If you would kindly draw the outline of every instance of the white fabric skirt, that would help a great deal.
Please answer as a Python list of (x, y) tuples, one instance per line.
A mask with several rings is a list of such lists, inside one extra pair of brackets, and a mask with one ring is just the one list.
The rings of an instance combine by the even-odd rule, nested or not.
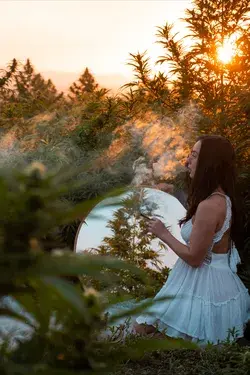
[(212, 253), (212, 259), (209, 265), (204, 264), (197, 268), (192, 267), (179, 258), (171, 272), (168, 279), (155, 298), (161, 298), (165, 296), (172, 296), (173, 298), (161, 303), (157, 303), (147, 310), (154, 316), (150, 316), (145, 313), (136, 318), (137, 323), (141, 324), (145, 323), (157, 327), (159, 331), (165, 331), (167, 336), (187, 339), (202, 344), (211, 343), (215, 344), (228, 339), (232, 341), (236, 338), (243, 337), (245, 324), (250, 318), (250, 297), (248, 291), (236, 273), (230, 267), (228, 259), (228, 254), (218, 254)]

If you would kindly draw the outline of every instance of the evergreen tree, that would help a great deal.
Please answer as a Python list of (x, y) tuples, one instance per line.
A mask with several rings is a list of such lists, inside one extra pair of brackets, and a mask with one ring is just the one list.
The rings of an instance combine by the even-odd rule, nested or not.
[(40, 73), (36, 73), (29, 59), (26, 62), (22, 67), (17, 63), (16, 59), (13, 59), (8, 70), (2, 78), (0, 78), (0, 94), (1, 116), (1, 120), (15, 120), (16, 118), (27, 117), (31, 117), (43, 111), (49, 110), (58, 102), (63, 98), (63, 93), (58, 93), (56, 88), (50, 79), (49, 80), (45, 80)]
[(40, 73), (36, 74), (35, 74), (32, 80), (32, 92), (33, 100), (42, 107), (46, 110), (49, 107), (63, 97), (62, 93), (58, 94), (57, 90), (53, 83), (51, 80), (52, 79), (44, 80)]
[(13, 96), (13, 85), (14, 77), (18, 69), (19, 65), (16, 59), (13, 59), (8, 65), (7, 70), (3, 70), (1, 71), (0, 80), (0, 111), (1, 115), (0, 119), (0, 123), (2, 126), (5, 122), (5, 117), (8, 117), (8, 110), (10, 106), (9, 104)]
[(30, 117), (42, 111), (50, 109), (52, 105), (53, 105), (57, 102), (63, 97), (63, 93), (58, 93), (54, 85), (50, 79), (46, 81), (40, 73), (35, 73), (34, 67), (28, 58), (25, 64), (22, 69), (15, 76), (14, 94), (12, 99), (15, 103), (17, 107), (19, 113), (18, 114), (24, 117)]
[(18, 67), (18, 63), (16, 59), (14, 58), (8, 66), (7, 68), (9, 69), (5, 70), (2, 70), (2, 74), (3, 73), (0, 77), (0, 88), (1, 90), (5, 87), (10, 83), (12, 79), (14, 74), (16, 71)]
[(70, 91), (69, 98), (72, 100), (81, 100), (83, 99), (85, 94), (89, 94), (94, 93), (97, 89), (99, 85), (96, 82), (94, 77), (90, 72), (88, 68), (86, 68), (82, 75), (80, 77), (77, 82), (75, 82), (70, 86), (69, 91)]
[(15, 82), (16, 94), (19, 101), (31, 100), (32, 96), (32, 82), (34, 75), (35, 74), (34, 69), (29, 59), (28, 58), (22, 70), (21, 69), (15, 77)]

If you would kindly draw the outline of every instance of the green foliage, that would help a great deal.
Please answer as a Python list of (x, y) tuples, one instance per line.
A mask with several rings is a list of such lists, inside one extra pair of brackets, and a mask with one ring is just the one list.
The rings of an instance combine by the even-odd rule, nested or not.
[(34, 69), (29, 59), (28, 59), (22, 70), (21, 69), (15, 77), (15, 92), (13, 100), (18, 111), (19, 108), (20, 114), (19, 113), (15, 116), (30, 117), (35, 114), (48, 109), (59, 100), (61, 99), (63, 94), (58, 94), (56, 89), (51, 80), (45, 81), (40, 73), (35, 73)]
[[(19, 305), (20, 310), (8, 305), (1, 305), (0, 316), (12, 317), (30, 327), (32, 335), (9, 351), (7, 340), (1, 347), (1, 374), (56, 374), (85, 373), (93, 370), (102, 374), (112, 369), (114, 362), (126, 361), (117, 374), (155, 373), (178, 374), (246, 374), (249, 367), (249, 351), (232, 346), (195, 351), (171, 351), (162, 354), (162, 349), (177, 348), (185, 344), (178, 341), (137, 342), (135, 337), (119, 343), (99, 340), (99, 334), (108, 324), (105, 310), (117, 301), (108, 291), (112, 290), (127, 291), (125, 287), (136, 297), (152, 295), (168, 274), (150, 272), (144, 262), (154, 257), (146, 239), (140, 242), (141, 255), (136, 252), (137, 244), (133, 247), (129, 241), (135, 228), (128, 219), (131, 207), (120, 210), (110, 225), (116, 236), (109, 237), (100, 249), (102, 256), (76, 255), (66, 251), (65, 247), (72, 246), (79, 221), (112, 188), (131, 182), (133, 161), (144, 152), (138, 139), (134, 143), (126, 132), (127, 151), (110, 163), (104, 155), (112, 141), (121, 137), (113, 132), (128, 120), (143, 119), (147, 112), (174, 118), (177, 110), (191, 101), (196, 103), (203, 115), (199, 124), (199, 133), (217, 133), (227, 136), (236, 148), (240, 174), (239, 189), (242, 199), (243, 232), (239, 251), (244, 262), (239, 271), (240, 276), (249, 289), (250, 284), (249, 233), (249, 146), (247, 142), (249, 123), (249, 1), (194, 0), (192, 9), (187, 9), (185, 18), (192, 40), (190, 47), (185, 47), (186, 39), (179, 39), (172, 26), (167, 24), (158, 28), (157, 37), (164, 51), (158, 62), (170, 66), (169, 76), (163, 72), (152, 74), (146, 53), (129, 54), (136, 79), (125, 87), (130, 89), (119, 96), (108, 95), (108, 90), (100, 88), (87, 68), (71, 89), (71, 99), (63, 99), (50, 80), (46, 81), (33, 67), (29, 59), (23, 66), (14, 59), (0, 77), (0, 125), (6, 128), (12, 126), (16, 133), (16, 153), (1, 154), (1, 164), (16, 165), (20, 170), (14, 175), (5, 170), (0, 179), (1, 220), (0, 225), (0, 295), (12, 297)], [(237, 52), (230, 62), (224, 64), (217, 58), (217, 49), (226, 38), (237, 32)], [(96, 285), (106, 292), (100, 294), (77, 283), (79, 274), (86, 280), (96, 280)], [(22, 173), (21, 168), (33, 160), (39, 160), (49, 167), (50, 174), (46, 174), (42, 165), (36, 165)], [(136, 262), (154, 278), (150, 288), (143, 272), (132, 267), (132, 262)], [(48, 120), (35, 120), (33, 116), (44, 111), (53, 116)], [(183, 188), (183, 176), (176, 176), (174, 185)], [(142, 231), (146, 222), (137, 216), (137, 224)], [(156, 351), (152, 355), (144, 355), (146, 347)], [(74, 173), (69, 173), (67, 166), (79, 167)], [(30, 131), (35, 122), (36, 134)], [(141, 362), (133, 361), (143, 355)], [(120, 259), (127, 260), (126, 266)], [(45, 253), (56, 248), (53, 253)], [(127, 362), (128, 356), (134, 360)]]
[(107, 148), (111, 142), (113, 138), (112, 132), (120, 125), (124, 123), (124, 117), (123, 110), (120, 99), (116, 97), (106, 95), (106, 92), (102, 90), (97, 91), (92, 94), (88, 94), (88, 98), (83, 105), (81, 103), (80, 122), (72, 134), (72, 138), (74, 139), (78, 146), (87, 151), (92, 150)]
[[(78, 371), (84, 373), (93, 371), (102, 373), (113, 367), (114, 363), (113, 357), (123, 360), (127, 357), (126, 348), (118, 353), (117, 346), (105, 339), (101, 339), (101, 333), (107, 326), (109, 319), (105, 314), (106, 309), (115, 302), (113, 296), (102, 295), (92, 289), (82, 288), (78, 282), (74, 285), (67, 280), (69, 276), (87, 275), (109, 285), (115, 286), (118, 278), (112, 276), (112, 270), (130, 271), (140, 280), (146, 280), (146, 275), (133, 265), (114, 258), (91, 255), (78, 255), (58, 249), (46, 254), (43, 248), (43, 238), (50, 229), (62, 224), (69, 223), (80, 214), (87, 212), (97, 201), (86, 201), (74, 207), (67, 207), (60, 203), (59, 197), (70, 188), (66, 183), (68, 177), (75, 173), (71, 171), (66, 178), (65, 173), (47, 174), (42, 164), (36, 163), (26, 168), (24, 172), (19, 171), (0, 178), (1, 204), (2, 212), (0, 226), (0, 318), (7, 317), (23, 324), (29, 331), (21, 338), (15, 339), (16, 332), (12, 332), (9, 343), (1, 336), (1, 369), (4, 374), (16, 373), (23, 374), (39, 372), (43, 374), (64, 371), (72, 374)], [(137, 343), (137, 356), (146, 350), (145, 343)], [(161, 348), (169, 348), (170, 343), (166, 341), (161, 344)], [(128, 316), (131, 312), (126, 312), (124, 317)], [(150, 341), (146, 347), (150, 348)], [(103, 272), (104, 267), (108, 272)], [(151, 348), (155, 347), (154, 341)]]
[[(156, 245), (160, 250), (153, 249), (151, 241), (157, 237), (149, 234), (145, 237), (146, 221), (140, 214), (141, 207), (146, 204), (143, 192), (138, 191), (123, 199), (122, 205), (123, 207), (115, 211), (113, 217), (106, 226), (112, 230), (112, 235), (103, 239), (102, 243), (98, 248), (90, 249), (91, 252), (99, 254), (103, 256), (112, 256), (130, 263), (145, 271), (150, 277), (151, 282), (150, 285), (146, 285), (140, 281), (137, 277), (127, 270), (123, 271), (121, 270), (114, 272), (119, 281), (115, 286), (111, 287), (111, 293), (118, 295), (129, 294), (131, 297), (140, 299), (154, 296), (164, 283), (168, 277), (169, 271), (168, 267), (163, 267), (159, 259), (159, 252), (166, 250), (166, 246), (162, 242), (158, 241)], [(91, 280), (90, 284), (99, 290), (104, 288), (104, 285)], [(145, 212), (148, 215), (152, 214), (152, 207)]]
[(240, 214), (242, 219), (242, 223), (241, 240), (239, 246), (238, 246), (240, 254), (242, 260), (242, 264), (238, 268), (238, 273), (244, 283), (250, 292), (250, 192), (249, 188), (250, 184), (250, 180), (249, 161), (244, 168), (241, 168), (241, 172), (240, 176), (239, 187), (241, 202), (241, 207), (240, 205), (241, 210)]
[[(192, 6), (186, 10), (186, 14), (184, 18), (188, 32), (184, 38), (178, 38), (178, 33), (174, 33), (174, 26), (167, 23), (162, 27), (158, 27), (157, 41), (163, 48), (164, 54), (158, 58), (157, 64), (167, 64), (170, 76), (164, 83), (166, 90), (169, 94), (165, 100), (163, 113), (168, 115), (168, 108), (175, 109), (190, 101), (195, 102), (201, 111), (202, 115), (199, 121), (198, 134), (219, 134), (227, 137), (232, 143), (236, 149), (239, 178), (238, 188), (239, 194), (238, 200), (241, 211), (243, 229), (238, 247), (245, 264), (250, 265), (249, 254), (249, 177), (250, 173), (249, 166), (249, 88), (250, 66), (249, 56), (250, 52), (249, 36), (249, 0), (240, 1), (234, 0), (225, 1), (211, 0), (206, 1), (200, 0), (194, 0)], [(132, 60), (130, 64), (134, 69), (136, 80), (126, 86), (135, 89), (135, 94), (143, 92), (143, 100), (152, 93), (152, 87), (150, 79), (152, 72), (149, 66), (149, 59), (143, 54), (131, 54)], [(218, 48), (231, 37), (235, 37), (236, 43), (235, 53), (230, 61), (223, 63), (218, 56)], [(163, 98), (161, 91), (157, 89), (157, 94)], [(135, 103), (134, 97), (131, 95), (130, 101)], [(245, 275), (249, 275), (249, 270), (245, 271)]]
[[(69, 190), (63, 193), (64, 204), (74, 204), (99, 197), (106, 193), (111, 189), (130, 184), (133, 177), (133, 171), (132, 167), (134, 160), (138, 158), (141, 154), (139, 147), (129, 149), (114, 161), (111, 165), (107, 157), (104, 156), (102, 151), (83, 151), (74, 141), (74, 135), (72, 137), (58, 137), (56, 141), (56, 133), (59, 126), (56, 121), (61, 122), (63, 126), (67, 119), (61, 118), (57, 118), (45, 123), (45, 131), (48, 124), (49, 136), (47, 132), (47, 138), (51, 137), (50, 143), (46, 144), (42, 143), (37, 149), (24, 152), (20, 152), (17, 148), (2, 154), (0, 164), (4, 169), (4, 174), (7, 174), (8, 169), (17, 168), (21, 169), (25, 167), (34, 160), (42, 163), (53, 173), (61, 171), (62, 174), (66, 172), (69, 167), (73, 166), (77, 169), (75, 173), (69, 177), (69, 183), (73, 185), (77, 184), (77, 188)], [(66, 225), (63, 225), (47, 234), (46, 238), (46, 249), (50, 249), (53, 243), (55, 247), (68, 246), (72, 249), (80, 218), (85, 218), (83, 213), (77, 219)], [(45, 134), (41, 132), (41, 137), (45, 138)]]
[[(86, 254), (78, 255), (65, 250), (55, 249), (48, 254), (44, 252), (43, 238), (52, 228), (69, 223), (80, 214), (86, 214), (101, 198), (90, 201), (85, 201), (73, 207), (65, 206), (59, 199), (66, 191), (74, 189), (77, 185), (68, 184), (68, 180), (77, 171), (65, 171), (54, 174), (46, 172), (45, 167), (40, 163), (34, 163), (22, 171), (15, 171), (1, 176), (0, 182), (2, 217), (0, 224), (0, 318), (6, 317), (22, 324), (22, 330), (27, 329), (16, 337), (17, 332), (13, 331), (8, 338), (0, 332), (1, 374), (30, 374), (38, 372), (42, 374), (64, 373), (71, 374), (81, 372), (82, 374), (101, 373), (113, 369), (114, 365), (130, 357), (137, 358), (148, 350), (165, 349), (176, 347), (193, 347), (193, 345), (177, 340), (173, 343), (166, 340), (160, 342), (140, 340), (134, 342), (117, 344), (103, 335), (103, 331), (114, 321), (115, 317), (110, 318), (106, 313), (107, 309), (120, 300), (106, 292), (102, 294), (77, 282), (80, 275), (91, 277), (110, 287), (115, 287), (120, 281), (115, 271), (132, 273), (139, 282), (148, 282), (148, 276), (134, 265), (109, 256), (99, 256)], [(149, 300), (146, 305), (130, 309), (121, 315), (125, 318), (141, 312), (145, 307), (153, 304)], [(121, 195), (120, 190), (107, 196)], [(127, 297), (123, 295), (121, 300), (125, 301)], [(74, 285), (70, 280), (75, 277)]]
[[(136, 80), (126, 85), (134, 90), (135, 95), (141, 95), (141, 102), (143, 101), (159, 112), (166, 114), (178, 108), (191, 100), (196, 102), (204, 113), (200, 123), (199, 133), (218, 133), (228, 137), (235, 146), (247, 139), (249, 120), (247, 101), (249, 94), (249, 79), (250, 75), (249, 54), (249, 1), (245, 0), (239, 3), (235, 0), (223, 1), (211, 0), (207, 1), (199, 0), (194, 0), (192, 8), (186, 10), (185, 20), (188, 30), (188, 35), (181, 39), (177, 37), (178, 33), (174, 33), (173, 26), (167, 23), (162, 27), (158, 27), (157, 42), (163, 47), (164, 53), (156, 63), (168, 65), (169, 75), (168, 79), (162, 72), (152, 78), (153, 74), (149, 64), (149, 60), (144, 53), (130, 54), (132, 58), (129, 64), (133, 67)], [(227, 63), (222, 63), (217, 56), (217, 50), (232, 35), (237, 36), (235, 56)], [(147, 101), (150, 96), (154, 104), (162, 102), (159, 108), (153, 106), (151, 101)], [(186, 39), (189, 43), (186, 47)]]
[(157, 62), (158, 63), (162, 64), (166, 62), (170, 64), (170, 72), (174, 77), (172, 81), (173, 86), (172, 95), (174, 96), (177, 105), (182, 105), (186, 101), (191, 98), (194, 90), (194, 77), (191, 70), (191, 66), (190, 55), (186, 53), (182, 41), (176, 39), (176, 34), (174, 35), (172, 30), (174, 26), (167, 24), (163, 27), (159, 27), (158, 30), (157, 36), (159, 39), (158, 43), (161, 44), (166, 52), (166, 55), (159, 58)]
[(122, 87), (125, 88), (130, 88), (130, 97), (129, 94), (124, 94), (124, 98), (132, 102), (130, 105), (131, 106), (134, 100), (133, 99), (137, 96), (136, 104), (140, 103), (140, 112), (142, 112), (146, 107), (147, 109), (151, 108), (156, 111), (170, 111), (176, 108), (172, 100), (171, 91), (168, 85), (168, 79), (165, 74), (160, 72), (151, 77), (151, 70), (149, 64), (149, 59), (146, 55), (146, 52), (139, 54), (141, 53), (134, 54), (130, 53), (131, 58), (127, 65), (132, 66), (136, 80), (127, 84)]
[(17, 65), (15, 58), (13, 62), (14, 65), (10, 68), (11, 76), (9, 73), (9, 79), (11, 79), (12, 87), (7, 90), (0, 92), (0, 99), (2, 111), (1, 115), (3, 119), (8, 120), (16, 118), (29, 118), (43, 111), (50, 109), (64, 97), (62, 93), (58, 93), (54, 85), (50, 79), (46, 81), (41, 75), (40, 73), (36, 73), (29, 59), (26, 62), (22, 67)]
[(95, 78), (93, 76), (90, 72), (88, 68), (87, 67), (79, 78), (78, 81), (73, 83), (69, 88), (70, 94), (69, 93), (69, 98), (73, 101), (84, 101), (85, 98), (86, 100), (86, 94), (89, 94), (95, 92), (98, 88), (99, 85), (95, 82)]
[[(250, 73), (249, 57), (249, 33), (248, 20), (249, 2), (246, 0), (240, 3), (234, 0), (226, 2), (214, 0), (205, 1), (197, 0), (193, 1), (194, 8), (186, 10), (186, 15), (184, 19), (187, 24), (189, 34), (186, 38), (192, 37), (192, 43), (187, 49), (183, 47), (185, 40), (176, 40), (176, 35), (172, 35), (172, 27), (167, 24), (159, 30), (159, 41), (167, 53), (159, 59), (160, 63), (166, 62), (170, 64), (175, 78), (173, 82), (181, 101), (188, 99), (196, 100), (203, 110), (206, 121), (202, 120), (200, 131), (218, 133), (229, 137), (234, 144), (241, 142), (245, 139), (247, 132), (246, 114), (239, 103), (243, 88), (247, 87)], [(237, 35), (237, 49), (234, 56), (230, 62), (224, 64), (217, 58), (217, 49), (233, 34)]]
[(2, 71), (3, 74), (1, 75), (0, 80), (0, 84), (1, 94), (4, 87), (8, 86), (12, 79), (12, 78), (18, 67), (18, 64), (16, 59), (13, 59), (9, 65), (7, 71)]

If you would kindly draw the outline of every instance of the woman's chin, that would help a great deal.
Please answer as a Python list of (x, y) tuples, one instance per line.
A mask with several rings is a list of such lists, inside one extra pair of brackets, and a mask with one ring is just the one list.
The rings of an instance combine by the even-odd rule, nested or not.
[(189, 171), (189, 176), (192, 180), (193, 178), (193, 173), (190, 169)]
[(186, 168), (187, 173), (191, 179), (193, 178), (193, 174), (191, 169), (187, 167)]

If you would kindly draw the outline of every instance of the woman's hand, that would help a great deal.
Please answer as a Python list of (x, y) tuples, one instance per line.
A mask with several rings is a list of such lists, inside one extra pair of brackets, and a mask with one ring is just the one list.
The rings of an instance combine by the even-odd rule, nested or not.
[(147, 226), (147, 231), (153, 234), (157, 237), (161, 239), (162, 235), (169, 231), (168, 230), (161, 220), (154, 218), (150, 220), (149, 219)]

